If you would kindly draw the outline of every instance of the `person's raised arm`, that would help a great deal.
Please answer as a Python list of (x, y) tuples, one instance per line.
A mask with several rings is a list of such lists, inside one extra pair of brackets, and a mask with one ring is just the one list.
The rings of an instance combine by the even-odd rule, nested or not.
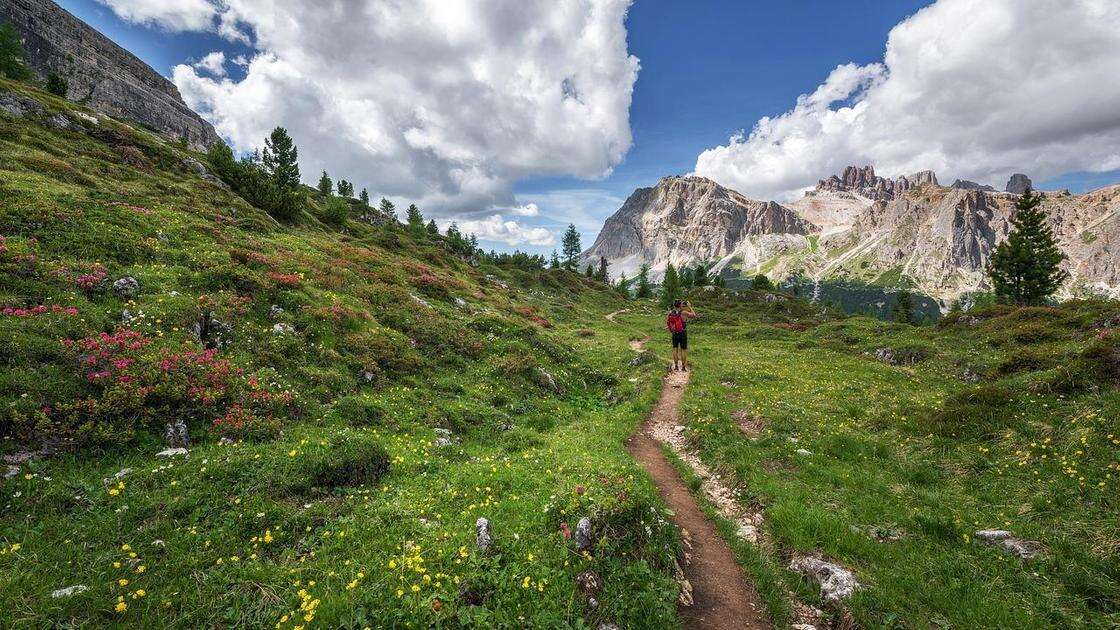
[(692, 305), (689, 300), (686, 304), (686, 309), (683, 313), (690, 318), (694, 318), (700, 315), (694, 310)]

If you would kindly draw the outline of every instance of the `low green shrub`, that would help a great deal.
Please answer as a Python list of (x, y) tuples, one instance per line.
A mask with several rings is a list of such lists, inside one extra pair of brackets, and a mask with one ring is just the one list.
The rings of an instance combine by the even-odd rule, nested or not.
[(1008, 407), (1013, 401), (1013, 393), (1006, 388), (996, 385), (983, 385), (958, 392), (947, 399), (940, 409), (928, 414), (919, 424), (919, 428), (942, 437), (980, 438), (994, 435), (1011, 424), (1012, 418)]

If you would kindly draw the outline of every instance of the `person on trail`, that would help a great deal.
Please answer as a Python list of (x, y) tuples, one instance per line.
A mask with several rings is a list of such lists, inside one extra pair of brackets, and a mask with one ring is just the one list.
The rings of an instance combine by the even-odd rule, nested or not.
[(688, 371), (687, 351), (688, 347), (687, 334), (687, 320), (697, 317), (698, 315), (694, 310), (690, 302), (684, 302), (680, 300), (676, 300), (667, 315), (666, 326), (671, 335), (673, 363), (672, 370)]

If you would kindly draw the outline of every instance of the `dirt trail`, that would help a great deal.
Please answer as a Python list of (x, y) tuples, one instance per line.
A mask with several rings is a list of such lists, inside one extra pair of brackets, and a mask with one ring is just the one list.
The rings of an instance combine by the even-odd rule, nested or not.
[(627, 448), (649, 473), (665, 501), (674, 513), (673, 521), (681, 529), (686, 545), (684, 576), (692, 591), (692, 606), (682, 606), (680, 612), (686, 628), (735, 629), (758, 629), (771, 627), (759, 597), (736, 561), (731, 549), (702, 511), (687, 486), (662, 451), (659, 437), (665, 427), (676, 427), (679, 403), (689, 378), (689, 372), (671, 372), (664, 379), (659, 401), (648, 419), (627, 441)]

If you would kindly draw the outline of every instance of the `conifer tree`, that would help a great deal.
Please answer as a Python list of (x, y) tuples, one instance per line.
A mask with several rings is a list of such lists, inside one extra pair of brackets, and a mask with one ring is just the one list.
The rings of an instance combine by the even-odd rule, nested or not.
[(284, 128), (277, 126), (265, 142), (265, 148), (261, 158), (264, 169), (271, 177), (274, 184), (279, 192), (286, 193), (297, 191), (300, 183), (300, 173), (298, 163), (298, 150), (292, 139)]
[(318, 191), (325, 197), (330, 197), (333, 193), (333, 183), (327, 172), (324, 170), (317, 186)]
[(558, 269), (562, 266), (556, 250), (554, 249), (552, 252), (550, 261), (549, 266), (550, 269)]
[(426, 228), (429, 235), (433, 236), (437, 236), (439, 233), (438, 227), (434, 219), (430, 219), (428, 223)]
[(50, 72), (47, 77), (46, 86), (47, 91), (62, 98), (66, 98), (68, 91), (68, 82), (60, 75), (54, 72)]
[(751, 289), (758, 291), (773, 291), (774, 287), (769, 278), (763, 274), (757, 274), (752, 278), (751, 285)]
[(407, 224), (412, 231), (418, 234), (424, 232), (424, 219), (418, 207), (414, 204), (410, 204), (407, 210)]
[(10, 24), (2, 23), (0, 27), (0, 74), (12, 80), (25, 81), (31, 78), (32, 74), (27, 64), (26, 53), (18, 35)]
[(1000, 301), (1022, 306), (1039, 305), (1055, 292), (1067, 275), (1059, 266), (1065, 256), (1056, 244), (1052, 230), (1046, 223), (1046, 216), (1039, 207), (1042, 197), (1028, 189), (1020, 196), (1015, 205), (1016, 211), (1011, 219), (1012, 229), (1007, 239), (998, 246), (992, 256), (988, 270), (997, 297)]
[(585, 269), (585, 276), (590, 279), (594, 276), (594, 270), (591, 264), (589, 263), (588, 263)]
[(397, 217), (396, 216), (395, 205), (386, 198), (382, 198), (380, 202), (379, 209), (382, 215), (387, 219), (395, 221)]
[(648, 264), (643, 263), (640, 268), (637, 283), (636, 298), (648, 298), (652, 297), (652, 288), (649, 282), (649, 272), (650, 268)]
[(596, 279), (605, 283), (609, 282), (608, 281), (608, 264), (605, 256), (600, 256), (599, 267), (596, 273)]
[(346, 198), (353, 198), (353, 184), (346, 180), (340, 179), (337, 183), (337, 189), (339, 196)]
[(681, 290), (681, 279), (675, 267), (670, 262), (667, 266), (662, 285), (661, 304), (662, 308), (669, 308), (675, 300), (679, 298)]
[(575, 270), (576, 261), (581, 251), (581, 242), (580, 235), (574, 224), (570, 224), (564, 234), (562, 240), (562, 254), (566, 268), (569, 270)]
[(366, 188), (363, 188), (360, 193), (359, 199), (363, 205), (368, 208), (370, 203), (370, 196)]
[(913, 311), (914, 307), (912, 295), (906, 289), (900, 289), (897, 296), (893, 311), (894, 321), (901, 323), (914, 323)]
[(692, 274), (692, 284), (697, 287), (707, 286), (710, 282), (710, 279), (708, 275), (707, 269), (704, 263), (698, 263), (695, 268)]

